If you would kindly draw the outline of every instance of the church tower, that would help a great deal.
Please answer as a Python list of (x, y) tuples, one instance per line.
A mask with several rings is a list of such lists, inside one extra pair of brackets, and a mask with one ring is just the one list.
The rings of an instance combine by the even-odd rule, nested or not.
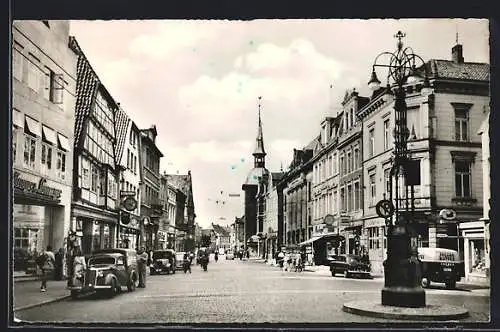
[(259, 97), (258, 114), (258, 129), (255, 149), (253, 153), (254, 159), (254, 168), (249, 173), (244, 184), (242, 185), (242, 189), (244, 192), (245, 200), (244, 212), (245, 210), (244, 229), (244, 236), (245, 250), (248, 246), (252, 247), (258, 245), (255, 243), (249, 242), (250, 238), (258, 232), (257, 221), (257, 201), (256, 197), (260, 181), (267, 177), (269, 173), (265, 166), (265, 158), (266, 154), (264, 145), (261, 116), (261, 97)]

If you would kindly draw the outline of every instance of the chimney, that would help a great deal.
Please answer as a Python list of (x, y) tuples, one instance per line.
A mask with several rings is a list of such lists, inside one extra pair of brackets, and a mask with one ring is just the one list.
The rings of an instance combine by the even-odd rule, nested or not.
[(452, 61), (456, 63), (464, 63), (463, 50), (462, 45), (458, 44), (456, 44), (452, 49)]

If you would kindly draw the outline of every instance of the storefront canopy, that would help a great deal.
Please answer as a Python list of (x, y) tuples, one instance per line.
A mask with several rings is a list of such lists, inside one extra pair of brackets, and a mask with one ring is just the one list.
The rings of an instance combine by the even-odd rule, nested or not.
[(298, 244), (298, 246), (304, 246), (309, 245), (316, 241), (320, 239), (327, 238), (344, 238), (344, 236), (336, 234), (337, 233), (326, 233), (328, 234), (324, 234), (317, 236), (311, 237), (311, 238)]

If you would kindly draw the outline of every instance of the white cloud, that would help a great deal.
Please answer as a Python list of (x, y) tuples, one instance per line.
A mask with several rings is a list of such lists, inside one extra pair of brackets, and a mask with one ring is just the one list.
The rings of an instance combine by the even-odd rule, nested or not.
[(131, 54), (140, 56), (144, 55), (156, 59), (164, 59), (176, 52), (190, 48), (192, 51), (196, 51), (196, 45), (201, 42), (217, 38), (218, 32), (222, 26), (220, 22), (212, 21), (176, 20), (166, 21), (158, 22), (156, 31), (152, 34), (144, 34), (136, 37), (129, 43), (129, 50)]

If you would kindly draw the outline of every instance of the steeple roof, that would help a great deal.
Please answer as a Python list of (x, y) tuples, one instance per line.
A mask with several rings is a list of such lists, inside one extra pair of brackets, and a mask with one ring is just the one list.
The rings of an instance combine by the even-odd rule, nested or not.
[(261, 117), (261, 105), (260, 103), (261, 97), (259, 97), (258, 116), (258, 132), (256, 140), (256, 145), (255, 150), (253, 154), (255, 156), (265, 156), (266, 154), (264, 147), (263, 135)]

